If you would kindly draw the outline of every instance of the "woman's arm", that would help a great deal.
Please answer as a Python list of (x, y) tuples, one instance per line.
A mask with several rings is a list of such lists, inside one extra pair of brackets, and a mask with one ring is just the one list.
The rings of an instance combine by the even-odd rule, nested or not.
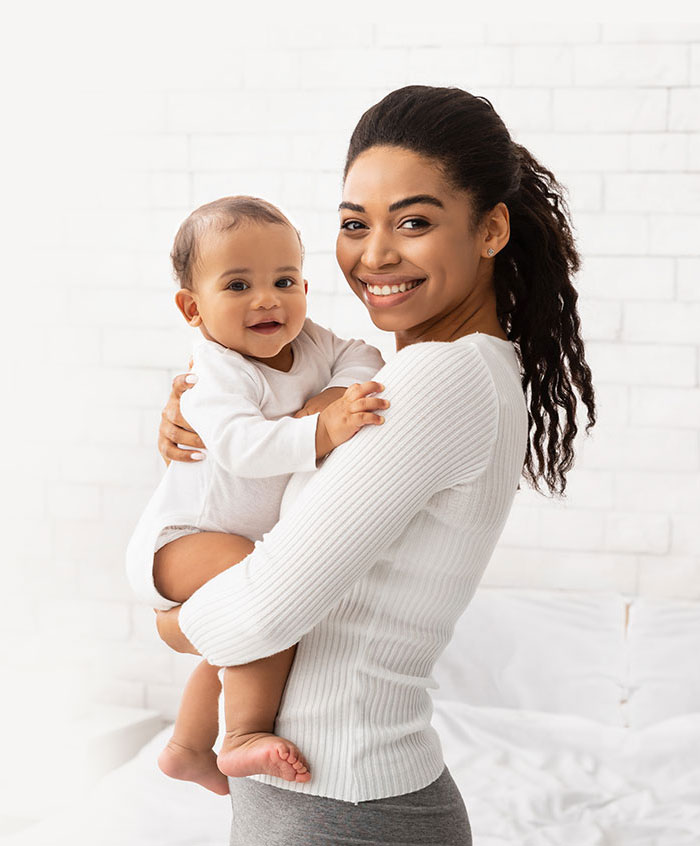
[(497, 396), (489, 371), (476, 345), (429, 342), (406, 347), (375, 375), (391, 398), (391, 406), (385, 413), (385, 425), (366, 428), (333, 452), (275, 526), (256, 543), (254, 551), (241, 562), (203, 585), (181, 607), (179, 623), (187, 639), (213, 664), (222, 666), (243, 664), (281, 651), (292, 645), (332, 611), (385, 550), (398, 539), (418, 511), (439, 490), (474, 479), (485, 469), (496, 437), (498, 418)]
[(158, 633), (161, 639), (173, 650), (180, 653), (200, 654), (185, 636), (182, 632), (179, 625), (179, 618), (180, 606), (175, 607), (166, 611), (158, 609), (153, 609), (156, 614), (156, 624)]

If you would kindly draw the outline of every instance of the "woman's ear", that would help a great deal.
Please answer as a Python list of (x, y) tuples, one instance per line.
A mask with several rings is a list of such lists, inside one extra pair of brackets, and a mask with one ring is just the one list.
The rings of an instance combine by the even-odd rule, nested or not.
[(192, 291), (185, 289), (179, 289), (175, 296), (175, 301), (178, 308), (189, 325), (194, 327), (198, 326), (202, 323), (202, 319), (199, 313), (196, 298)]

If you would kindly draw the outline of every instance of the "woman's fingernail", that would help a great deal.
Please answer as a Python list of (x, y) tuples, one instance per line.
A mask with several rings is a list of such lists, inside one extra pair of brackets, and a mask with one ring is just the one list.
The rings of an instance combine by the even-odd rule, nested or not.
[(198, 378), (196, 374), (188, 374), (185, 378), (185, 382), (188, 383), (193, 384), (197, 382)]
[(194, 452), (191, 455), (191, 460), (195, 461), (199, 461), (204, 459), (205, 457), (206, 456), (202, 453)]

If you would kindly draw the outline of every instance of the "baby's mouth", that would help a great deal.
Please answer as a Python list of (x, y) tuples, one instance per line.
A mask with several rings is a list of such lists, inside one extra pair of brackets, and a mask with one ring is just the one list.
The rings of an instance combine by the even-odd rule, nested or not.
[(266, 321), (247, 327), (252, 330), (258, 332), (267, 333), (271, 333), (275, 331), (283, 325), (277, 321)]

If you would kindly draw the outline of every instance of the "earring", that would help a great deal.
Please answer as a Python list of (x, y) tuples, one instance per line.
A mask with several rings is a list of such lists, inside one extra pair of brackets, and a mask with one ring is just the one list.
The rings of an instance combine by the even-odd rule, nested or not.
[(490, 256), (494, 254), (494, 250), (491, 248), (489, 248), (487, 252), (488, 255)]

